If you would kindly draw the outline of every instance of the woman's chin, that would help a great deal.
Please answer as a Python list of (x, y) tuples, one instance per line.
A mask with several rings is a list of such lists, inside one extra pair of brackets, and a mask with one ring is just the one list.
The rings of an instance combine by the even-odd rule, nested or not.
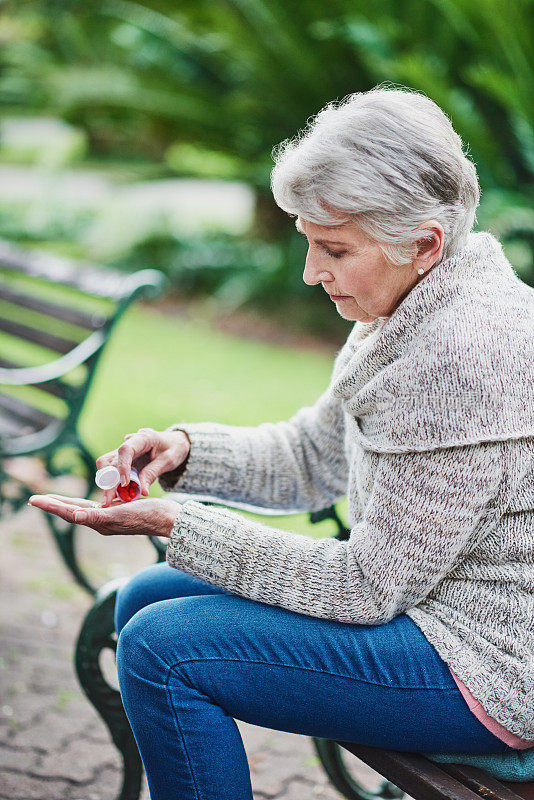
[(347, 298), (336, 302), (336, 309), (339, 315), (344, 319), (348, 321), (372, 322), (376, 319), (378, 315), (371, 315), (362, 309), (353, 298)]

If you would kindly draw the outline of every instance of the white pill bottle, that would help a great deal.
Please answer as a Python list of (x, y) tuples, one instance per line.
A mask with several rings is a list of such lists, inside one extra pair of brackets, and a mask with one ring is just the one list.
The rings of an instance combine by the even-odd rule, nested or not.
[(126, 486), (121, 486), (120, 481), (120, 474), (118, 468), (112, 465), (108, 465), (100, 469), (96, 472), (95, 481), (96, 485), (104, 491), (115, 488), (116, 490), (116, 496), (124, 502), (130, 502), (138, 499), (141, 495), (141, 487), (138, 472), (133, 466), (130, 470), (130, 483)]

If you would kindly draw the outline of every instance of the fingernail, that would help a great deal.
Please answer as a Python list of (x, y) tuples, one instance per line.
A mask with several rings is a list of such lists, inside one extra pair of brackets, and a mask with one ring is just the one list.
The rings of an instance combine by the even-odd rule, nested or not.
[(129, 482), (126, 476), (122, 476), (121, 479), (121, 484), (123, 487), (128, 485)]
[(74, 521), (77, 522), (84, 522), (88, 519), (88, 515), (86, 512), (80, 511), (82, 512), (78, 511), (74, 513)]

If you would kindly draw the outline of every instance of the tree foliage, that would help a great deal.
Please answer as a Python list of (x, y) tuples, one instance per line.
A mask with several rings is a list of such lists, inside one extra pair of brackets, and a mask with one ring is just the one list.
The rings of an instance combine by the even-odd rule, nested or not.
[[(422, 90), (443, 108), (468, 146), (477, 168), (484, 193), (478, 215), (480, 228), (492, 230), (510, 250), (520, 275), (534, 284), (534, 52), (532, 44), (534, 6), (530, 0), (386, 0), (373, 4), (359, 0), (303, 0), (293, 3), (282, 0), (140, 0), (38, 0), (18, 3), (5, 15), (0, 93), (5, 112), (36, 109), (82, 126), (88, 133), (92, 154), (148, 158), (164, 163), (170, 173), (245, 179), (258, 190), (258, 225), (252, 235), (279, 242), (288, 258), (295, 255), (291, 222), (276, 210), (268, 194), (272, 147), (301, 128), (327, 101), (388, 81)], [(277, 290), (283, 287), (287, 261), (282, 256), (280, 268), (266, 271)], [(258, 270), (258, 291), (265, 292), (265, 271)], [(254, 286), (247, 285), (243, 296), (254, 297)]]

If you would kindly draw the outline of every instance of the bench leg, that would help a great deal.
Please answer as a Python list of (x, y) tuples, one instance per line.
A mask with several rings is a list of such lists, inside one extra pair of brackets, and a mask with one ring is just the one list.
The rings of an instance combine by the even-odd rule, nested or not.
[[(96, 589), (78, 564), (75, 546), (75, 526), (65, 522), (54, 515), (44, 513), (48, 527), (51, 532), (63, 561), (79, 585), (94, 596)], [(11, 475), (3, 469), (0, 462), (0, 517), (6, 517), (17, 512), (25, 507), (30, 497), (36, 490), (25, 484), (23, 480), (17, 477), (15, 491), (6, 492), (4, 488), (10, 481)], [(49, 474), (54, 475), (62, 474), (58, 471), (51, 471), (47, 454), (45, 453), (46, 468)]]
[(392, 800), (404, 797), (405, 793), (388, 780), (383, 779), (376, 790), (372, 791), (366, 790), (352, 775), (344, 760), (345, 751), (337, 742), (326, 739), (312, 737), (312, 742), (323, 767), (331, 782), (344, 798), (348, 800)]
[[(78, 563), (75, 542), (76, 526), (65, 522), (54, 515), (45, 514), (49, 528), (53, 536), (62, 559), (78, 584), (93, 596), (97, 589)], [(50, 476), (56, 477), (70, 473), (69, 469), (57, 468), (54, 464), (54, 457), (58, 451), (65, 447), (75, 449), (82, 461), (85, 472), (86, 489), (82, 493), (84, 497), (89, 497), (95, 487), (94, 480), (96, 473), (95, 460), (75, 432), (44, 453), (46, 470)]]
[(5, 518), (16, 513), (26, 505), (32, 491), (22, 483), (16, 480), (16, 487), (10, 486), (10, 490), (6, 491), (6, 487), (11, 483), (12, 477), (10, 473), (5, 471), (0, 460), (0, 518)]
[(143, 769), (139, 752), (122, 704), (120, 693), (107, 682), (100, 665), (100, 654), (107, 648), (116, 653), (116, 638), (114, 628), (114, 609), (117, 589), (126, 579), (119, 579), (106, 584), (97, 592), (94, 604), (85, 617), (77, 641), (75, 656), (75, 665), (78, 678), (83, 691), (94, 706), (108, 728), (113, 742), (121, 754), (123, 765), (123, 770), (121, 791), (115, 800), (138, 800), (140, 794)]
[(96, 591), (95, 587), (84, 573), (79, 564), (77, 558), (75, 538), (76, 526), (68, 523), (68, 527), (61, 529), (57, 523), (57, 517), (45, 513), (47, 523), (63, 561), (78, 584), (92, 595), (94, 595)]

